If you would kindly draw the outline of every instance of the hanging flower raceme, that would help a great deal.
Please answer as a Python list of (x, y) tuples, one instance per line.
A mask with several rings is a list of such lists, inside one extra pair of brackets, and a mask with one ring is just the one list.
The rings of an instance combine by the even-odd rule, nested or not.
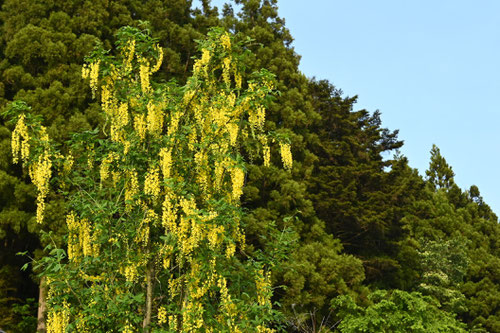
[(280, 146), (280, 152), (284, 168), (288, 170), (290, 170), (292, 167), (292, 163), (293, 163), (291, 151), (290, 146), (289, 144), (283, 143), (281, 141)]
[(21, 155), (21, 160), (24, 162), (28, 160), (29, 154), (30, 145), (29, 144), (29, 138), (28, 129), (25, 123), (25, 115), (21, 114), (18, 120), (15, 128), (12, 134), (11, 145), (12, 152), (13, 156), (13, 163), (16, 164), (19, 162), (19, 152)]
[[(36, 222), (42, 223), (44, 216), (45, 205), (45, 200), (49, 192), (49, 184), (52, 174), (52, 157), (50, 147), (49, 138), (45, 127), (38, 124), (34, 124), (35, 130), (35, 134), (34, 138), (38, 138), (39, 151), (36, 156), (31, 152), (30, 137), (25, 114), (23, 113), (19, 115), (13, 134), (12, 132), (11, 146), (13, 157), (13, 163), (19, 163), (19, 155), (21, 155), (21, 161), (23, 165), (27, 165), (30, 177), (37, 190), (37, 199)], [(14, 103), (14, 107), (19, 107), (29, 109), (24, 103)]]

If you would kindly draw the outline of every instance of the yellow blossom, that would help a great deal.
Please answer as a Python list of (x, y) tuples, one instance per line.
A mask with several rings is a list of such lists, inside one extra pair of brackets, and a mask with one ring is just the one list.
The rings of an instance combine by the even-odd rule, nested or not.
[(147, 195), (151, 195), (155, 201), (159, 198), (160, 190), (159, 170), (157, 166), (154, 166), (149, 169), (146, 175), (144, 183), (144, 193)]
[(270, 283), (270, 272), (268, 272), (264, 273), (263, 269), (260, 269), (257, 273), (256, 280), (256, 284), (258, 300), (259, 305), (270, 305), (269, 291), (271, 286)]
[(124, 62), (123, 67), (126, 72), (128, 72), (132, 70), (132, 62), (135, 52), (135, 46), (136, 42), (135, 39), (131, 39), (133, 40), (129, 40), (129, 41), (124, 49), (124, 56), (126, 57)]
[(165, 308), (165, 307), (160, 306), (158, 310), (158, 323), (159, 325), (163, 325), (163, 324), (167, 323), (167, 312)]
[(178, 326), (177, 323), (177, 317), (175, 316), (168, 316), (169, 328), (172, 331), (177, 331)]
[(83, 79), (87, 79), (90, 75), (90, 70), (87, 64), (84, 64), (82, 67), (82, 77)]
[(230, 144), (233, 146), (235, 146), (237, 139), (239, 128), (238, 124), (234, 123), (231, 123), (227, 124), (227, 130), (229, 134), (230, 140)]
[(224, 162), (218, 161), (215, 162), (214, 173), (214, 186), (216, 190), (220, 189), (222, 184), (224, 172)]
[(72, 167), (74, 163), (74, 158), (72, 154), (70, 152), (66, 157), (65, 162), (64, 160), (63, 170), (65, 174), (68, 174), (70, 172)]
[(98, 83), (99, 72), (100, 60), (97, 60), (97, 61), (90, 64), (90, 75), (89, 73), (90, 79), (90, 85), (92, 90), (92, 94), (94, 98), (95, 96), (95, 92), (97, 91)]
[(52, 172), (51, 168), (52, 164), (48, 151), (44, 151), (44, 153), (39, 156), (38, 161), (31, 165), (29, 171), (30, 177), (33, 183), (38, 190), (37, 199), (37, 222), (40, 223), (43, 221), (43, 216), (45, 205), (44, 201), (49, 191), (49, 183)]
[(230, 50), (231, 48), (231, 42), (230, 35), (228, 33), (224, 33), (220, 38), (221, 44), (226, 50)]
[(230, 76), (231, 62), (231, 58), (227, 57), (223, 59), (223, 70), (222, 74), (223, 80), (227, 87), (229, 87), (230, 83)]
[(236, 245), (233, 243), (229, 243), (226, 248), (226, 258), (231, 258), (234, 254), (236, 249)]
[(133, 205), (133, 202), (134, 196), (138, 194), (139, 190), (139, 183), (137, 173), (135, 170), (130, 170), (132, 171), (127, 171), (127, 181), (125, 189), (125, 195), (124, 197), (127, 211), (130, 211)]
[(111, 127), (111, 137), (112, 141), (117, 142), (123, 142), (123, 134), (121, 130), (128, 124), (129, 120), (128, 107), (127, 103), (121, 103), (117, 110), (116, 114), (112, 114)]
[(136, 280), (138, 272), (137, 273), (137, 268), (134, 263), (130, 262), (129, 262), (124, 269), (124, 274), (127, 282), (133, 282)]
[(157, 137), (160, 135), (163, 127), (163, 114), (162, 109), (163, 105), (156, 104), (150, 101), (147, 106), (147, 129), (150, 134)]
[(12, 134), (11, 144), (11, 148), (13, 156), (13, 163), (17, 164), (19, 159), (18, 158), (19, 152), (21, 152), (21, 157), (22, 161), (27, 161), (29, 154), (29, 147), (30, 149), (29, 140), (28, 129), (25, 123), (25, 118), (24, 114), (21, 114), (18, 119), (16, 126)]
[(109, 176), (109, 169), (112, 164), (117, 158), (118, 156), (114, 153), (112, 152), (104, 158), (101, 164), (100, 168), (100, 172), (101, 186), (106, 180)]
[(171, 149), (167, 148), (162, 148), (159, 153), (161, 164), (161, 169), (164, 179), (165, 180), (171, 177), (172, 156), (172, 152)]
[(143, 114), (139, 114), (134, 116), (134, 128), (141, 140), (144, 140), (146, 135), (146, 123), (145, 118)]
[(63, 301), (61, 310), (56, 311), (51, 309), (48, 313), (47, 320), (47, 333), (62, 333), (66, 332), (66, 328), (69, 324), (70, 315), (69, 310), (69, 306), (67, 302)]
[(134, 330), (132, 325), (127, 321), (126, 325), (125, 326), (121, 332), (124, 333), (134, 333)]
[(156, 46), (155, 44), (155, 49), (156, 49), (158, 53), (157, 57), (157, 61), (155, 65), (152, 69), (151, 72), (153, 73), (157, 72), (160, 68), (163, 60), (163, 49), (157, 44)]
[(257, 128), (261, 130), (263, 128), (265, 121), (265, 108), (262, 106), (260, 106), (255, 109), (251, 110), (249, 114), (249, 121), (252, 127)]
[(293, 164), (291, 151), (290, 149), (290, 146), (291, 145), (280, 142), (280, 151), (283, 164), (284, 168), (290, 170), (292, 167), (292, 162)]
[(150, 90), (151, 89), (150, 82), (150, 67), (149, 61), (142, 59), (141, 58), (140, 73), (141, 87), (143, 94), (147, 94)]
[(238, 167), (234, 167), (231, 169), (232, 191), (232, 198), (235, 200), (239, 200), (242, 194), (243, 194), (244, 176), (244, 170)]
[(83, 253), (84, 256), (91, 256), (93, 248), (92, 243), (93, 237), (92, 239), (91, 232), (91, 226), (88, 220), (83, 218), (80, 222), (80, 226), (79, 237), (81, 246)]
[(177, 226), (176, 222), (177, 218), (177, 210), (175, 206), (172, 202), (173, 198), (172, 192), (168, 190), (162, 205), (162, 224), (166, 232), (170, 232), (176, 235), (177, 231)]

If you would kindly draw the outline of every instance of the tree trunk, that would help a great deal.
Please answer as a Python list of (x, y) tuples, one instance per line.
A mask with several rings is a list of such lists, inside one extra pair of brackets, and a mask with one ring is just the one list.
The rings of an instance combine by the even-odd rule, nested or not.
[(42, 277), (40, 281), (39, 288), (39, 299), (38, 306), (37, 327), (37, 332), (40, 333), (45, 333), (46, 331), (45, 321), (46, 305), (46, 290), (45, 277)]
[(146, 278), (147, 280), (146, 301), (145, 310), (145, 314), (143, 322), (143, 331), (144, 333), (148, 333), (149, 332), (149, 328), (151, 321), (152, 304), (153, 294), (153, 264), (149, 263), (147, 270), (147, 274)]

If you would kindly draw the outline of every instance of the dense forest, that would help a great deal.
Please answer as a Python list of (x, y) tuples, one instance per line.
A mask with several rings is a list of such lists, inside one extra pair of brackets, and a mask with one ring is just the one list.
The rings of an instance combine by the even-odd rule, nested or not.
[[(356, 109), (356, 97), (349, 97), (328, 81), (309, 78), (298, 70), (300, 56), (293, 51), (293, 38), (278, 13), (278, 0), (233, 0), (220, 9), (203, 0), (199, 9), (189, 0), (67, 0), (0, 0), (0, 126), (0, 328), (7, 332), (192, 332), (500, 332), (500, 228), (496, 215), (483, 200), (477, 186), (461, 190), (454, 181), (454, 172), (437, 146), (430, 147), (429, 168), (422, 176), (398, 150), (403, 146), (396, 130), (384, 128), (379, 111)], [(75, 259), (75, 224), (91, 230), (98, 219), (120, 223), (139, 216), (125, 199), (123, 208), (103, 212), (77, 222), (67, 220), (71, 210), (92, 211), (82, 192), (89, 193), (103, 202), (112, 202), (113, 190), (108, 193), (101, 167), (101, 186), (94, 186), (88, 155), (85, 166), (72, 172), (76, 181), (55, 192), (43, 192), (32, 170), (14, 162), (16, 143), (11, 140), (22, 135), (11, 114), (21, 110), (41, 134), (40, 147), (44, 147), (44, 134), (52, 139), (60, 157), (72, 149), (86, 153), (85, 143), (95, 142), (95, 161), (103, 163), (125, 134), (100, 96), (92, 77), (100, 62), (103, 79), (133, 108), (150, 111), (158, 105), (166, 109), (193, 108), (192, 125), (185, 119), (178, 131), (186, 144), (176, 150), (190, 155), (173, 155), (171, 165), (196, 165), (182, 169), (183, 178), (196, 180), (169, 185), (173, 192), (198, 191), (192, 202), (182, 201), (183, 212), (191, 211), (195, 201), (203, 214), (216, 210), (228, 234), (218, 242), (217, 233), (203, 245), (188, 243), (202, 255), (180, 243), (183, 237), (194, 237), (194, 229), (186, 236), (156, 235), (158, 227), (129, 231), (147, 239), (139, 242), (149, 261), (123, 274), (123, 283), (111, 291), (120, 294), (126, 289), (134, 295), (112, 308), (106, 300), (108, 288), (100, 277), (99, 269), (119, 272), (121, 263), (100, 259), (83, 245), (81, 259)], [(161, 174), (167, 179), (166, 162), (159, 169), (139, 154), (167, 154), (150, 142), (164, 143), (162, 133), (171, 132), (167, 125), (147, 125), (147, 134), (136, 136), (129, 154), (135, 158), (123, 167), (128, 176), (108, 184), (133, 179), (132, 163), (145, 175), (143, 206), (151, 205), (151, 221), (156, 210), (166, 212), (150, 183)], [(201, 118), (195, 111), (229, 108), (235, 105), (248, 105), (248, 131), (235, 120), (242, 133), (236, 142), (228, 125), (224, 155), (232, 158), (198, 154), (205, 138), (215, 138), (216, 127), (195, 125)], [(176, 253), (177, 281), (183, 278), (182, 292), (207, 280), (207, 293), (199, 296), (208, 306), (186, 315), (191, 305), (188, 292), (170, 296), (160, 266), (168, 271), (169, 263), (158, 264), (153, 254), (164, 256), (167, 248)], [(137, 56), (141, 79), (114, 72), (120, 52), (131, 53), (131, 37), (136, 38), (136, 52), (151, 56), (151, 87), (146, 89), (142, 73), (147, 63)], [(229, 164), (227, 186), (211, 192), (196, 164), (206, 165), (219, 160)], [(63, 326), (54, 324), (56, 314), (63, 314), (71, 300), (82, 310), (78, 316), (68, 310)], [(111, 244), (112, 232), (102, 229), (95, 237)], [(135, 86), (152, 99), (133, 99)], [(94, 276), (82, 277), (81, 264), (92, 268)], [(205, 270), (221, 271), (215, 280), (204, 274)], [(233, 91), (239, 91), (236, 104), (227, 103)], [(165, 327), (166, 317), (182, 318)], [(236, 82), (236, 90), (229, 90), (230, 75)], [(64, 175), (56, 173), (52, 183), (60, 182)], [(40, 216), (40, 198), (44, 203), (43, 223)], [(215, 70), (208, 73), (209, 53)], [(122, 69), (133, 68), (125, 57)], [(258, 111), (262, 104), (266, 109), (265, 119)], [(91, 80), (82, 79), (82, 68)], [(243, 185), (240, 195), (237, 180)]]

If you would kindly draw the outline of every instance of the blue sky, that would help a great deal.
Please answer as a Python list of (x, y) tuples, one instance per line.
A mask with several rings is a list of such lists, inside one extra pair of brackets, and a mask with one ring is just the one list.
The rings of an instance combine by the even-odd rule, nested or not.
[[(342, 0), (280, 0), (278, 4), (280, 16), (284, 18), (294, 40), (292, 45), (301, 57), (300, 69), (306, 76), (327, 79), (348, 96), (359, 95), (356, 109), (381, 110), (383, 126), (392, 130), (399, 129), (399, 137), (406, 142), (401, 151), (423, 175), (428, 165), (432, 143), (436, 144), (456, 174), (455, 180), (460, 187), (467, 190), (472, 183), (478, 186), (484, 199), (496, 212), (500, 214), (500, 178), (498, 174), (500, 161), (500, 146), (498, 140), (500, 123), (500, 1), (418, 0)], [(218, 6), (226, 1), (214, 0), (213, 4)]]

